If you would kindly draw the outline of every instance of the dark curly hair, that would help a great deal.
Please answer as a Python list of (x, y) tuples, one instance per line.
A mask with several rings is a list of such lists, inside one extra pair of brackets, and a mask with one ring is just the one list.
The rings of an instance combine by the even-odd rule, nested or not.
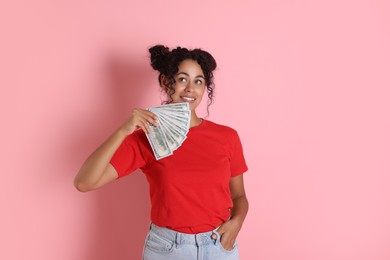
[(173, 102), (171, 97), (174, 93), (173, 85), (175, 82), (174, 76), (177, 74), (179, 65), (182, 61), (189, 59), (196, 61), (200, 66), (202, 70), (205, 77), (205, 82), (208, 95), (207, 113), (209, 112), (208, 108), (213, 102), (214, 96), (214, 92), (213, 71), (216, 69), (217, 65), (215, 60), (211, 54), (205, 51), (198, 48), (190, 50), (186, 48), (178, 47), (170, 51), (168, 47), (161, 45), (155, 45), (149, 49), (151, 64), (154, 70), (156, 70), (160, 72), (158, 79), (160, 84), (162, 85), (162, 74), (167, 78), (168, 82), (167, 84), (163, 84), (170, 90), (169, 100), (164, 103), (168, 103)]

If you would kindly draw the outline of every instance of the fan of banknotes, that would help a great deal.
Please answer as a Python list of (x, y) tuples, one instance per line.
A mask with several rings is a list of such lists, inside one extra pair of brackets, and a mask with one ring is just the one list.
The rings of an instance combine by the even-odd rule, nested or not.
[(158, 160), (168, 156), (172, 155), (175, 150), (179, 148), (187, 137), (187, 134), (189, 130), (191, 115), (188, 103), (184, 102), (185, 103), (176, 103), (158, 106), (147, 109), (158, 116), (158, 126), (150, 126), (150, 131), (147, 135), (147, 138), (151, 146), (156, 159)]

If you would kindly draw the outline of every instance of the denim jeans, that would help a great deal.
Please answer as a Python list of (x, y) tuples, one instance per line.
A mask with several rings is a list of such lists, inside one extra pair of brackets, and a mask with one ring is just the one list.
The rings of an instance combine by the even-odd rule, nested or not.
[[(182, 233), (163, 227), (159, 227), (152, 223), (150, 230), (146, 238), (143, 253), (143, 260), (239, 260), (239, 255), (237, 242), (235, 242), (232, 250), (227, 250), (222, 247), (220, 240), (220, 236), (216, 231), (218, 228), (212, 231), (196, 234), (188, 234)], [(216, 234), (217, 239), (211, 239), (212, 234)]]

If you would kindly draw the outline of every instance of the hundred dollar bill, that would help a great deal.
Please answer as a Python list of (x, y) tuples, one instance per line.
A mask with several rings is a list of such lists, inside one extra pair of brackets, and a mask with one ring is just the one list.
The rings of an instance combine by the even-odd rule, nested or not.
[(166, 137), (169, 138), (173, 139), (175, 143), (179, 146), (181, 145), (186, 138), (186, 134), (188, 133), (188, 129), (184, 129), (184, 125), (183, 127), (179, 127), (178, 125), (171, 124), (167, 118), (163, 116), (162, 115), (159, 111), (151, 110), (154, 113), (159, 117), (160, 124), (164, 125), (163, 126), (163, 130)]
[(186, 135), (189, 131), (191, 117), (191, 113), (188, 103), (184, 102), (185, 103), (176, 103), (157, 106), (147, 109), (158, 116), (158, 126), (150, 126), (150, 132), (147, 137), (156, 159), (158, 160), (173, 154), (173, 151), (179, 148), (187, 137)]
[(160, 110), (189, 110), (189, 104), (187, 102), (183, 102), (181, 103), (174, 103), (162, 105), (153, 107), (154, 108)]
[[(164, 121), (160, 119), (159, 122), (159, 128), (160, 126), (162, 131), (163, 131), (167, 141), (168, 146), (171, 150), (172, 152), (177, 149), (180, 145), (169, 133), (170, 133), (169, 128), (170, 126)], [(159, 116), (159, 114), (155, 112), (155, 114)]]
[(159, 118), (165, 123), (177, 130), (181, 133), (185, 135), (188, 133), (189, 127), (189, 120), (188, 123), (183, 120), (184, 121), (176, 120), (173, 117), (163, 113), (158, 113)]
[(172, 127), (171, 127), (167, 129), (167, 135), (169, 135), (178, 143), (179, 147), (184, 141), (187, 137), (186, 135), (181, 133), (176, 129)]
[(166, 157), (172, 154), (172, 152), (168, 144), (164, 133), (161, 128), (161, 127), (157, 126), (157, 127), (149, 125), (150, 132), (146, 135), (148, 140), (151, 145), (154, 154), (156, 159), (158, 160), (162, 158)]

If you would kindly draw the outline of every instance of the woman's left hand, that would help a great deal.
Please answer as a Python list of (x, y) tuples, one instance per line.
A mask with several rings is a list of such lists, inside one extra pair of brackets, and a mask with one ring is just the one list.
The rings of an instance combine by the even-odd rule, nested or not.
[[(234, 243), (241, 228), (241, 223), (239, 223), (233, 219), (230, 219), (221, 225), (219, 229), (216, 231), (220, 234), (221, 238), (221, 245), (227, 250), (232, 250), (234, 245)], [(214, 233), (212, 236), (213, 239), (217, 239), (217, 237)]]
[[(221, 244), (225, 250), (232, 250), (234, 246), (235, 241), (240, 230), (242, 226), (246, 215), (248, 210), (248, 202), (245, 193), (243, 178), (243, 174), (237, 176), (230, 179), (230, 189), (233, 203), (233, 207), (231, 210), (231, 214), (232, 218), (221, 225), (217, 231), (221, 238)], [(213, 239), (217, 239), (217, 235), (213, 234), (212, 237)]]

